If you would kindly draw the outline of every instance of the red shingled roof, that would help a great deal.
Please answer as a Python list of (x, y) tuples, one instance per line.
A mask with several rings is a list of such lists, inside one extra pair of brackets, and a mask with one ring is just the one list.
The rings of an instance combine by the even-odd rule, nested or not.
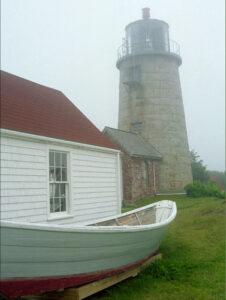
[(50, 88), (41, 85), (3, 71), (1, 71), (1, 127), (7, 129), (39, 135), (93, 145), (110, 148), (117, 149), (88, 119), (63, 93), (57, 90)]

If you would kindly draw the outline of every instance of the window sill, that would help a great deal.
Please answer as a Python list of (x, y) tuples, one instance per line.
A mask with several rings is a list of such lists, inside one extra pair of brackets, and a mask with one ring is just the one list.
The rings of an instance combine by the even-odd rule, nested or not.
[(48, 217), (47, 221), (52, 221), (64, 219), (72, 218), (75, 216), (71, 215), (68, 215), (67, 213), (67, 215), (51, 216)]

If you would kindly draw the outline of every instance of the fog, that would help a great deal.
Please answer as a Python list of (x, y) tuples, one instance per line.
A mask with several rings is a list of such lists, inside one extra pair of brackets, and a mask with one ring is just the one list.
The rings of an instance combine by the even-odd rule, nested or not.
[(151, 1), (125, 0), (31, 0), (3, 0), (1, 12), (2, 16), (1, 39), (1, 68), (6, 71), (47, 86), (60, 90), (101, 130), (106, 126), (117, 127), (118, 109), (119, 73), (115, 66), (117, 58), (117, 48), (121, 45), (125, 26), (130, 22), (141, 19), (141, 8), (148, 6), (151, 10), (151, 17), (166, 21), (170, 27), (170, 39), (174, 40), (180, 44), (182, 60), (180, 75), (190, 149), (194, 149), (200, 156), (209, 170), (216, 170), (223, 171), (225, 167), (225, 155), (224, 88), (225, 82), (224, 73), (225, 59), (224, 38), (225, 34), (224, 13), (224, 1), (202, 0), (183, 1), (179, 0), (155, 0)]

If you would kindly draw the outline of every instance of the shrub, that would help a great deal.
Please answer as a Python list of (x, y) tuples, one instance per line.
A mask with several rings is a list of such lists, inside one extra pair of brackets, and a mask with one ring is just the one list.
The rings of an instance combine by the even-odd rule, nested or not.
[(187, 194), (187, 196), (193, 197), (212, 196), (219, 198), (225, 198), (225, 193), (220, 190), (218, 186), (215, 182), (209, 182), (208, 184), (204, 184), (199, 181), (195, 181), (191, 184), (189, 184), (185, 186), (185, 190)]

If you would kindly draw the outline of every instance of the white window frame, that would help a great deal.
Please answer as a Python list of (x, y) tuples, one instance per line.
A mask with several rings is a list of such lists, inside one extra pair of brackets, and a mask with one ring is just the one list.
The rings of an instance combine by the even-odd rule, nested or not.
[[(70, 216), (71, 206), (71, 185), (70, 162), (70, 151), (65, 147), (66, 148), (62, 147), (55, 146), (53, 147), (48, 147), (48, 220), (52, 220), (70, 217), (74, 217), (71, 215)], [(50, 209), (50, 183), (54, 183), (54, 181), (50, 181), (49, 175), (50, 169), (49, 153), (52, 151), (53, 152), (64, 153), (66, 154), (67, 162), (67, 181), (61, 183), (66, 183), (67, 187), (66, 190), (66, 209), (65, 211), (57, 212), (51, 212)]]

